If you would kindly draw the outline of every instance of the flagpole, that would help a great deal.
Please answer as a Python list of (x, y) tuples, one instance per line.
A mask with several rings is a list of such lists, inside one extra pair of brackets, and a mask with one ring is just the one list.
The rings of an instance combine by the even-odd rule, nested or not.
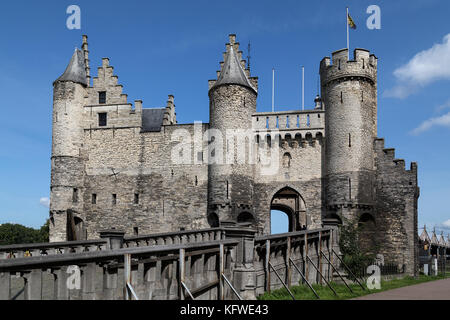
[(275, 68), (273, 68), (272, 71), (273, 75), (272, 80), (272, 112), (274, 112), (274, 102), (275, 86)]
[(302, 111), (304, 111), (304, 66), (302, 66)]
[(349, 42), (349, 17), (348, 19), (349, 15), (349, 9), (350, 8), (346, 7), (346, 22), (347, 38), (347, 46), (348, 56), (348, 60), (350, 59)]

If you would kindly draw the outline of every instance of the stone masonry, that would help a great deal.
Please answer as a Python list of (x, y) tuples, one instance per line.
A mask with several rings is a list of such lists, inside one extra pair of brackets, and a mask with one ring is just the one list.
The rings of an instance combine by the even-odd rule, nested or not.
[(406, 171), (404, 160), (395, 159), (395, 149), (386, 149), (384, 143), (377, 135), (377, 58), (367, 50), (357, 48), (350, 59), (347, 48), (337, 51), (320, 62), (321, 97), (317, 96), (314, 109), (302, 111), (257, 112), (258, 78), (252, 76), (234, 35), (230, 35), (216, 79), (209, 81), (210, 123), (177, 124), (174, 97), (170, 94), (165, 106), (158, 108), (144, 108), (141, 99), (130, 104), (108, 58), (104, 58), (95, 78), (91, 75), (87, 36), (83, 36), (82, 49), (76, 50), (64, 74), (54, 82), (52, 163), (50, 218), (50, 241), (96, 239), (101, 230), (114, 228), (122, 230), (129, 236), (154, 233), (217, 227), (230, 222), (250, 224), (261, 234), (270, 234), (270, 212), (275, 209), (285, 212), (289, 218), (289, 231), (320, 228), (329, 225), (356, 223), (361, 227), (361, 244), (370, 251), (383, 254), (386, 260), (404, 266), (409, 274), (415, 273), (417, 234), (417, 202), (419, 195), (416, 162)]

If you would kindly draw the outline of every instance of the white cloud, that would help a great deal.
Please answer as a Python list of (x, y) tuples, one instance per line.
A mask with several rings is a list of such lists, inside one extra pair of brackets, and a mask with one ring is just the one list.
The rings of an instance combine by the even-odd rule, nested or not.
[(434, 44), (431, 48), (418, 53), (407, 63), (394, 71), (394, 75), (397, 80), (397, 84), (395, 87), (384, 92), (384, 97), (405, 98), (419, 89), (436, 81), (441, 80), (450, 80), (450, 33), (443, 38), (443, 43)]
[(439, 126), (450, 127), (450, 112), (448, 113), (438, 117), (434, 117), (426, 120), (419, 126), (413, 130), (412, 129), (411, 134), (416, 135), (417, 135), (426, 131), (430, 129), (435, 126)]
[(450, 230), (450, 219), (442, 223), (443, 227), (445, 228), (449, 228)]
[(42, 206), (49, 208), (50, 204), (50, 199), (47, 197), (43, 197), (39, 199), (41, 200), (39, 201)]

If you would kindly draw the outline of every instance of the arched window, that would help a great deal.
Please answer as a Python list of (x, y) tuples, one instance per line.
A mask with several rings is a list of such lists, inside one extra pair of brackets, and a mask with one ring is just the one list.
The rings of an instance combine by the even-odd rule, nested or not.
[(292, 158), (290, 154), (291, 153), (286, 153), (283, 155), (282, 164), (283, 168), (290, 168), (291, 164), (291, 160)]
[(240, 213), (237, 219), (237, 222), (240, 223), (253, 223), (255, 222), (255, 218), (254, 217), (251, 213), (247, 212), (243, 212), (241, 213)]

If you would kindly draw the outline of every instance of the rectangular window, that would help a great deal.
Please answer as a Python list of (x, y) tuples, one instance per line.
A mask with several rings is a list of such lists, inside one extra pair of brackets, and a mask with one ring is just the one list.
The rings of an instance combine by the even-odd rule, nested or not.
[(99, 113), (98, 116), (99, 124), (100, 128), (102, 126), (107, 126), (107, 113)]
[(99, 92), (99, 104), (106, 104), (106, 91), (101, 91), (103, 92)]
[(73, 200), (72, 198), (73, 203), (78, 203), (78, 190), (79, 189), (75, 188), (73, 190)]
[(133, 229), (135, 237), (136, 236), (140, 235), (139, 234), (139, 232), (138, 227), (134, 227)]
[(116, 205), (117, 203), (117, 194), (112, 194), (112, 205)]
[(97, 202), (97, 194), (92, 194), (92, 199), (91, 200), (92, 204), (96, 204)]
[(134, 194), (134, 204), (139, 204), (139, 194)]

